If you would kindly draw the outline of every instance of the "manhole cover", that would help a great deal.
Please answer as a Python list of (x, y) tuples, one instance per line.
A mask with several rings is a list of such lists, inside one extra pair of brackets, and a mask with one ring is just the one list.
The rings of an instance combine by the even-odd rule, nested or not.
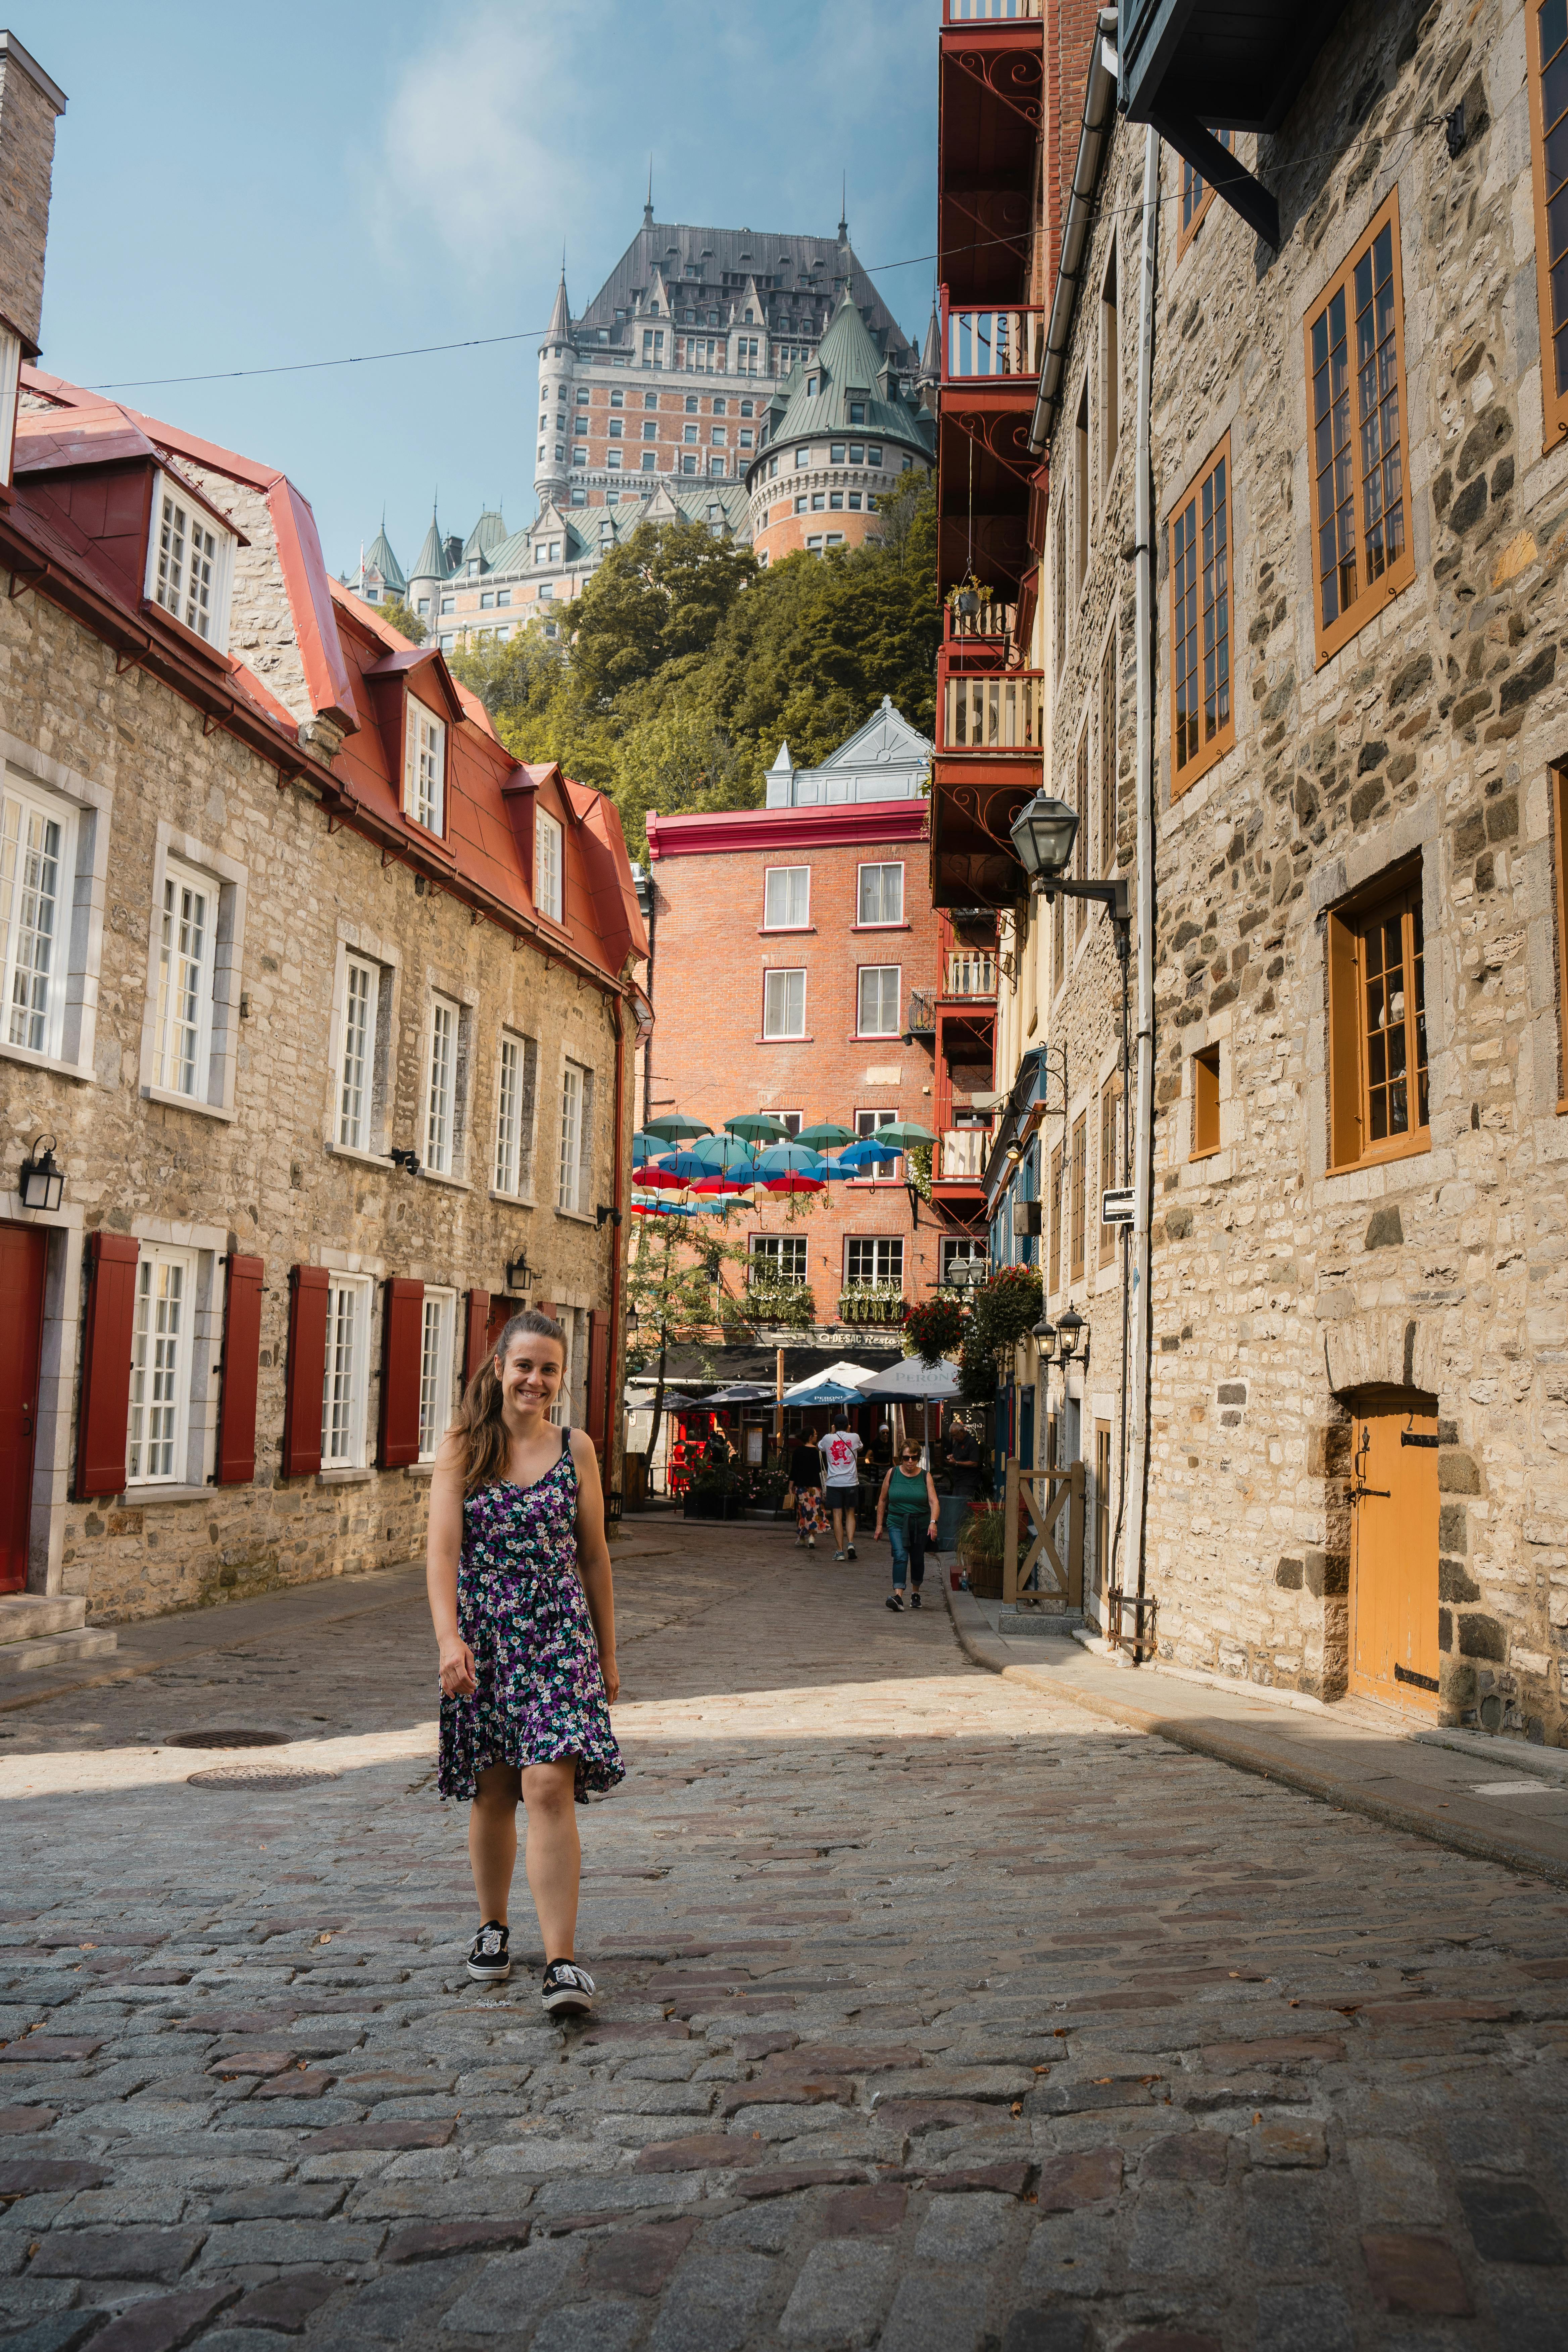
[(279, 1732), (243, 1728), (213, 1728), (183, 1732), (168, 1736), (163, 1744), (168, 1747), (201, 1749), (232, 1749), (275, 1747), (288, 1744), (289, 1736)]
[(268, 1790), (288, 1790), (338, 1780), (340, 1774), (331, 1769), (257, 1763), (214, 1768), (187, 1776), (187, 1785), (206, 1789)]

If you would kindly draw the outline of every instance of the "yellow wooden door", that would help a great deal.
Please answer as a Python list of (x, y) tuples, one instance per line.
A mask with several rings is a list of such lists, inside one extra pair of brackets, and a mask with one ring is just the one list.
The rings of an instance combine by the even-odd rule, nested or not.
[(1402, 1410), (1380, 1410), (1355, 1416), (1352, 1491), (1352, 1520), (1350, 1689), (1435, 1715), (1438, 1684), (1438, 1495), (1436, 1416)]

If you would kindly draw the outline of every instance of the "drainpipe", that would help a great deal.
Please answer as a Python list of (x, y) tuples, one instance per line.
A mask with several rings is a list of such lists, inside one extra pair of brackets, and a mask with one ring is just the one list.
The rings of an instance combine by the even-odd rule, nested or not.
[[(1131, 1245), (1132, 1366), (1131, 1459), (1121, 1494), (1132, 1503), (1131, 1539), (1136, 1545), (1137, 1630), (1141, 1633), (1145, 1590), (1151, 1369), (1151, 1283), (1154, 1055), (1153, 597), (1152, 519), (1152, 387), (1158, 226), (1159, 138), (1152, 125), (1146, 133), (1140, 294), (1140, 332), (1135, 450), (1136, 653), (1137, 1123), (1135, 1132), (1135, 1213)], [(1133, 1662), (1142, 1663), (1142, 1644), (1133, 1641)], [(1119, 1585), (1127, 1590), (1125, 1555)]]

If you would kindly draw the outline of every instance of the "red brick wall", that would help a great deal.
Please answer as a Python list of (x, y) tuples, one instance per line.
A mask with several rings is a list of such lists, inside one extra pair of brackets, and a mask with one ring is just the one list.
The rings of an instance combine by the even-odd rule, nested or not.
[(1054, 296), (1056, 273), (1078, 152), (1086, 85), (1098, 24), (1099, 0), (1048, 0), (1045, 13), (1044, 197), (1049, 245), (1049, 279), (1041, 298), (1048, 305)]
[[(659, 856), (651, 866), (656, 899), (652, 1065), (655, 1109), (674, 1106), (720, 1130), (726, 1118), (758, 1109), (799, 1109), (806, 1126), (829, 1119), (853, 1130), (857, 1110), (887, 1108), (933, 1127), (936, 1097), (930, 1045), (856, 1037), (858, 967), (870, 963), (900, 965), (902, 1018), (911, 988), (933, 989), (939, 974), (938, 924), (927, 885), (928, 843), (890, 835), (872, 840)], [(750, 1233), (804, 1233), (819, 1320), (833, 1320), (848, 1234), (904, 1236), (905, 1293), (911, 1301), (929, 1293), (937, 1277), (938, 1220), (922, 1202), (913, 1234), (905, 1187), (898, 1183), (832, 1184), (825, 1193), (795, 1204), (774, 1197), (755, 1213), (737, 1210), (725, 1223), (726, 1238), (742, 1245)], [(772, 967), (806, 970), (805, 1043), (762, 1043), (763, 972)], [(905, 929), (857, 929), (858, 867), (896, 859), (905, 864)], [(764, 868), (799, 863), (811, 866), (810, 930), (763, 934)], [(800, 811), (804, 825), (819, 831), (836, 812)], [(844, 813), (863, 824), (864, 805)]]

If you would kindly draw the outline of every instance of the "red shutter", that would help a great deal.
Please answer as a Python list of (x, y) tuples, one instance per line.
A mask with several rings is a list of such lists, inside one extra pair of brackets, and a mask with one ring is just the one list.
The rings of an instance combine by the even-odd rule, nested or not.
[(119, 1494), (126, 1484), (127, 1433), (138, 1244), (136, 1239), (99, 1230), (89, 1234), (89, 1283), (83, 1345), (75, 1489), (76, 1500)]
[(285, 1418), (282, 1451), (282, 1475), (289, 1477), (318, 1474), (321, 1465), (321, 1432), (327, 1329), (329, 1275), (327, 1268), (300, 1265), (290, 1268), (290, 1300)]
[(402, 1466), (418, 1460), (423, 1336), (424, 1283), (418, 1279), (388, 1279), (384, 1286), (383, 1349), (378, 1462), (381, 1467)]
[(483, 1362), (487, 1354), (490, 1297), (488, 1291), (471, 1290), (467, 1294), (467, 1325), (464, 1365), (465, 1386), (470, 1381)]
[(590, 1311), (585, 1407), (587, 1433), (604, 1464), (607, 1464), (606, 1442), (607, 1427), (607, 1386), (611, 1338), (611, 1319), (607, 1310), (595, 1309)]
[(260, 1258), (229, 1255), (227, 1258), (224, 1337), (216, 1484), (245, 1484), (254, 1480), (258, 1363), (264, 1264)]

